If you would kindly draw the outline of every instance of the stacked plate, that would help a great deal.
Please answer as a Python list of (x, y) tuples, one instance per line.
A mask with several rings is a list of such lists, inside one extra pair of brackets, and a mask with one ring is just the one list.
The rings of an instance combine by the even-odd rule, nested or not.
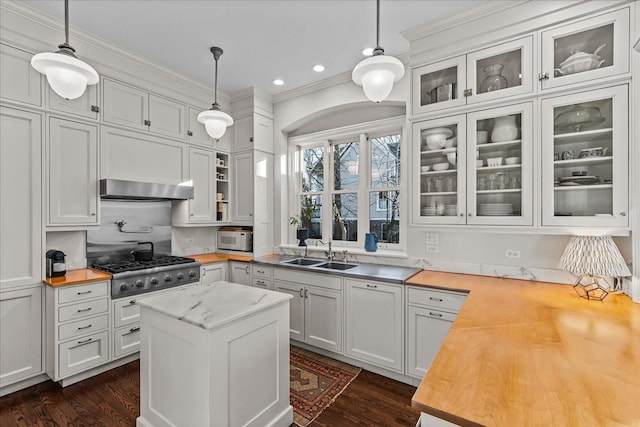
[(433, 216), (437, 215), (437, 210), (435, 206), (426, 206), (421, 208), (421, 215), (424, 216)]
[(444, 215), (447, 216), (457, 216), (458, 212), (457, 211), (457, 205), (453, 204), (455, 205), (445, 205)]
[(589, 185), (599, 184), (600, 180), (598, 176), (572, 176), (568, 177), (560, 177), (558, 185), (563, 186)]
[(478, 212), (480, 216), (505, 216), (512, 215), (514, 212), (513, 204), (509, 203), (489, 203), (485, 204), (478, 204)]

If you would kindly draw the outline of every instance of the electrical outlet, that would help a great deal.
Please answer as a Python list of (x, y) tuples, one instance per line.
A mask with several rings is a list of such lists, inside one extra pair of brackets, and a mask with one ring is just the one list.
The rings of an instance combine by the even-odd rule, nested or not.
[(190, 243), (194, 243), (194, 238), (186, 238), (185, 241), (185, 243), (189, 244)]
[(426, 232), (426, 245), (438, 245), (438, 233), (436, 232)]
[(426, 252), (429, 253), (438, 253), (439, 251), (439, 246), (437, 245), (427, 245), (426, 248)]
[(505, 256), (508, 258), (520, 258), (521, 256), (521, 255), (520, 251), (512, 249), (507, 249), (505, 252)]

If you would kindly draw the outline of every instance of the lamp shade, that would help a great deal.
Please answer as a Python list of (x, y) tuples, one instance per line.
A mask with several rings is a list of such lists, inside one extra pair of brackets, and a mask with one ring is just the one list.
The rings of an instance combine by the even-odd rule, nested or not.
[(34, 55), (31, 60), (31, 65), (39, 72), (45, 75), (50, 86), (57, 94), (66, 99), (75, 99), (80, 97), (85, 92), (87, 85), (93, 85), (98, 83), (99, 79), (98, 74), (93, 67), (73, 56), (67, 54), (54, 52), (47, 52)]
[(225, 133), (227, 127), (233, 125), (233, 118), (228, 114), (222, 111), (214, 109), (206, 110), (200, 113), (197, 118), (199, 122), (204, 124), (207, 132), (212, 138), (217, 139), (221, 138)]
[(613, 240), (610, 236), (576, 236), (572, 237), (563, 254), (557, 268), (579, 275), (620, 277), (631, 276), (629, 269)]
[(374, 102), (381, 102), (388, 97), (393, 87), (393, 84), (404, 76), (404, 66), (401, 61), (394, 57), (383, 55), (377, 55), (365, 59), (357, 64), (352, 73), (352, 78), (355, 83), (363, 87), (364, 92), (368, 99)]

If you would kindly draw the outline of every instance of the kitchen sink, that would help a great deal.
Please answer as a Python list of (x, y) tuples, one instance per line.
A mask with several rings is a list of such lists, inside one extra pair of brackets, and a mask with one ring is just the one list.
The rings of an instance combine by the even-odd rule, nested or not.
[(296, 258), (296, 259), (280, 262), (283, 264), (295, 265), (304, 266), (316, 266), (324, 262), (323, 260), (311, 259), (300, 258)]
[(323, 268), (337, 270), (347, 270), (358, 266), (356, 264), (352, 264), (333, 262), (329, 262), (323, 264), (317, 265), (314, 267)]

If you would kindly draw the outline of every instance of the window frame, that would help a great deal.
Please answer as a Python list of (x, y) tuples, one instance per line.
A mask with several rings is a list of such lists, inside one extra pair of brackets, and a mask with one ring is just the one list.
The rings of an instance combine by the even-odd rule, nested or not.
[[(322, 239), (308, 239), (307, 244), (311, 246), (327, 242), (332, 235), (333, 212), (332, 214), (333, 194), (352, 193), (357, 194), (358, 228), (356, 241), (331, 240), (335, 248), (364, 249), (365, 234), (369, 232), (370, 218), (369, 196), (371, 192), (399, 191), (400, 203), (399, 207), (400, 215), (400, 243), (378, 243), (378, 247), (385, 250), (406, 251), (407, 242), (408, 188), (407, 176), (409, 166), (407, 159), (406, 118), (401, 116), (294, 137), (288, 139), (289, 188), (293, 190), (290, 194), (288, 204), (291, 215), (299, 215), (301, 195), (318, 194), (322, 196)], [(394, 134), (400, 135), (400, 180), (398, 187), (372, 187), (370, 156), (370, 139)], [(335, 190), (333, 148), (336, 144), (359, 141), (359, 154), (358, 169), (359, 181), (357, 190)], [(322, 192), (302, 192), (302, 150), (322, 146), (324, 150), (323, 161), (324, 184)], [(288, 215), (286, 219), (287, 244), (297, 244), (295, 231), (289, 224)]]

